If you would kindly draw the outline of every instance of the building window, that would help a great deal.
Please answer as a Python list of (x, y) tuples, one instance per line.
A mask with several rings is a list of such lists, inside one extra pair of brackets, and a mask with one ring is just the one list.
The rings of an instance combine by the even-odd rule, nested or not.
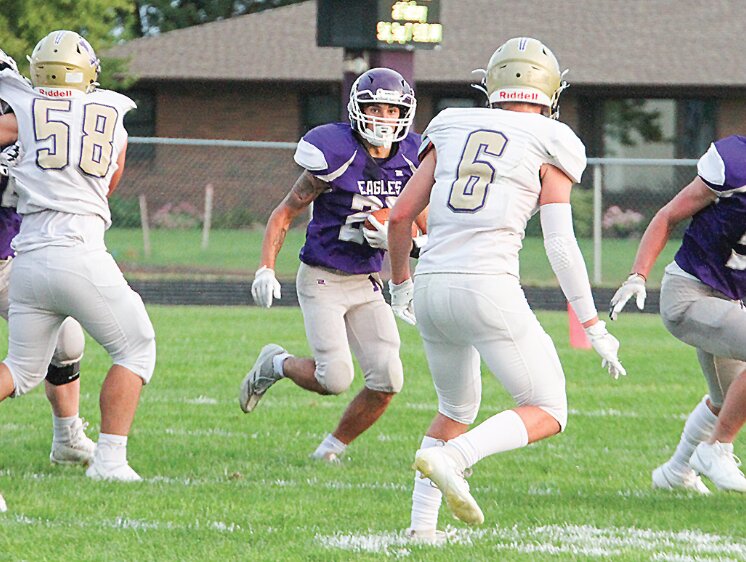
[(302, 135), (317, 126), (329, 123), (338, 122), (340, 119), (340, 102), (338, 96), (326, 94), (311, 94), (303, 97), (303, 109), (302, 113), (303, 125)]
[(146, 90), (132, 90), (126, 93), (136, 103), (137, 108), (127, 113), (124, 120), (124, 123), (129, 135), (139, 137), (151, 137), (156, 135), (156, 105), (154, 92)]
[[(597, 113), (602, 134), (597, 139), (602, 146), (589, 146), (589, 153), (611, 158), (655, 158), (664, 159), (697, 158), (703, 154), (714, 139), (716, 102), (711, 100), (677, 99), (613, 99), (599, 100), (600, 109)], [(669, 166), (607, 166), (604, 175), (606, 189), (613, 191), (642, 188), (672, 191), (678, 188), (685, 177), (691, 176), (691, 169)]]
[(464, 108), (481, 107), (485, 104), (478, 103), (480, 102), (473, 98), (455, 97), (446, 97), (438, 99), (435, 105), (435, 113), (436, 115), (446, 108)]

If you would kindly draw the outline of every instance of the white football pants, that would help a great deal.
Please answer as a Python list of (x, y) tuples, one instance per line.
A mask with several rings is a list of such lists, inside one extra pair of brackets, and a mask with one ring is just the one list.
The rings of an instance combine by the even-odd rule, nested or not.
[(564, 429), (567, 421), (567, 405), (564, 374), (553, 343), (529, 307), (517, 277), (506, 275), (450, 274), (421, 274), (415, 276), (414, 308), (439, 402), (439, 412), (460, 423), (472, 424), (477, 416), (481, 400), (480, 356), (492, 372), (519, 405), (537, 406), (555, 418)]
[[(85, 339), (82, 328), (79, 323), (69, 316), (61, 325), (51, 363), (58, 367), (63, 367), (80, 361), (83, 356)], [(9, 258), (8, 260), (0, 261), (0, 316), (7, 321), (9, 312), (9, 293), (10, 275), (13, 259)]]
[(64, 247), (49, 246), (19, 254), (14, 260), (10, 278), (9, 343), (8, 355), (4, 362), (9, 367), (14, 383), (16, 396), (26, 393), (44, 380), (48, 365), (52, 357), (61, 325), (68, 316), (75, 318), (96, 341), (106, 349), (114, 363), (132, 371), (147, 383), (152, 376), (155, 364), (155, 338), (153, 328), (141, 299), (128, 285), (111, 255), (103, 249), (88, 250), (83, 246)]

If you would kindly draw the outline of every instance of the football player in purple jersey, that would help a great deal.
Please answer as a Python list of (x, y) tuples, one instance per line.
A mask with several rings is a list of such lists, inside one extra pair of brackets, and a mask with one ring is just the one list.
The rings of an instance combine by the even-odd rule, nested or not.
[(400, 341), (392, 309), (384, 302), (380, 272), (387, 243), (387, 225), (374, 221), (375, 229), (362, 228), (365, 221), (374, 210), (391, 207), (415, 169), (420, 136), (410, 131), (416, 107), (414, 91), (398, 72), (385, 68), (372, 68), (360, 76), (352, 86), (348, 108), (350, 122), (326, 124), (312, 129), (299, 141), (294, 160), (305, 169), (283, 201), (275, 208), (266, 226), (261, 261), (251, 288), (256, 305), (268, 308), (282, 294), (274, 272), (275, 262), (291, 223), (313, 203), (312, 216), (301, 251), (296, 286), (312, 357), (296, 357), (274, 343), (265, 346), (240, 386), (239, 404), (245, 413), (251, 412), (272, 384), (286, 377), (302, 388), (323, 395), (337, 395), (349, 389), (354, 375), (352, 352), (358, 360), (366, 384), (348, 406), (338, 424), (313, 453), (311, 457), (337, 463), (349, 443), (371, 426), (384, 412), (395, 394), (403, 387), (403, 369), (399, 354)]
[[(62, 325), (53, 359), (48, 368), (45, 384), (45, 392), (53, 411), (53, 441), (49, 460), (56, 464), (89, 464), (93, 457), (95, 444), (84, 432), (88, 424), (79, 417), (80, 367), (85, 341), (82, 329), (74, 319), (68, 318)], [(10, 170), (18, 157), (20, 149), (15, 138), (2, 138), (0, 142), (0, 217), (0, 316), (7, 321), (9, 309), (8, 295), (10, 272), (15, 253), (11, 246), (11, 241), (19, 231), (21, 220), (15, 208), (15, 195), (10, 184)], [(18, 71), (14, 60), (0, 50), (0, 68), (8, 67)], [(12, 111), (10, 107), (0, 99), (0, 116)]]
[(704, 494), (710, 493), (698, 474), (704, 475), (720, 489), (746, 492), (746, 480), (733, 453), (733, 442), (746, 419), (746, 311), (743, 304), (746, 293), (746, 136), (731, 136), (714, 142), (698, 163), (698, 175), (655, 215), (642, 237), (630, 275), (611, 300), (610, 317), (614, 320), (630, 298), (635, 297), (638, 308), (643, 310), (646, 294), (645, 283), (673, 228), (691, 218), (673, 262), (666, 267), (660, 293), (660, 312), (664, 325), (675, 337), (694, 347), (708, 386), (708, 393), (688, 416), (678, 445), (672, 457), (652, 472), (653, 488), (690, 490)]

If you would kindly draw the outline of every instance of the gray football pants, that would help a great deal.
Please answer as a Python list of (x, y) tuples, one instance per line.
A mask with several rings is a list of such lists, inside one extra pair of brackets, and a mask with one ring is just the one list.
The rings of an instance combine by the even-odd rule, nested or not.
[(660, 312), (664, 325), (675, 337), (695, 348), (701, 368), (708, 384), (710, 400), (717, 407), (722, 406), (725, 395), (730, 385), (746, 368), (746, 311), (740, 302), (731, 300), (721, 293), (698, 281), (667, 273), (663, 277), (660, 298)]
[(377, 275), (345, 275), (301, 263), (297, 276), (296, 285), (299, 302), (302, 310), (307, 338), (316, 364), (315, 378), (329, 393), (338, 394), (347, 390), (352, 382), (354, 373), (351, 348), (361, 367), (367, 389), (390, 393), (399, 393), (403, 384), (403, 368), (399, 356), (400, 340), (393, 312), (383, 297), (381, 282)]

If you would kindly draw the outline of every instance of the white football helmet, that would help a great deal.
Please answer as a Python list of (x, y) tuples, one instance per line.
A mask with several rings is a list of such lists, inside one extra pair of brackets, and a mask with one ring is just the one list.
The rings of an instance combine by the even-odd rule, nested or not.
[[(386, 68), (373, 68), (360, 75), (352, 85), (348, 106), (348, 111), (351, 127), (373, 146), (389, 146), (394, 142), (399, 142), (405, 138), (413, 121), (416, 108), (416, 101), (413, 90), (404, 78), (396, 71)], [(363, 111), (363, 104), (379, 103), (394, 105), (400, 107), (400, 117), (395, 120), (385, 120), (367, 115)]]
[(95, 89), (100, 69), (100, 62), (90, 44), (76, 32), (64, 30), (58, 30), (50, 33), (39, 41), (28, 60), (30, 64), (32, 86), (40, 87), (72, 88), (88, 93)]
[(561, 92), (569, 86), (563, 79), (568, 70), (561, 71), (557, 59), (548, 47), (536, 39), (525, 37), (517, 37), (509, 40), (498, 48), (490, 58), (487, 69), (478, 71), (483, 74), (483, 79), (478, 88), (486, 93), (491, 104), (510, 102), (521, 102), (541, 105), (549, 108), (550, 117), (557, 119), (559, 115), (558, 101)]

